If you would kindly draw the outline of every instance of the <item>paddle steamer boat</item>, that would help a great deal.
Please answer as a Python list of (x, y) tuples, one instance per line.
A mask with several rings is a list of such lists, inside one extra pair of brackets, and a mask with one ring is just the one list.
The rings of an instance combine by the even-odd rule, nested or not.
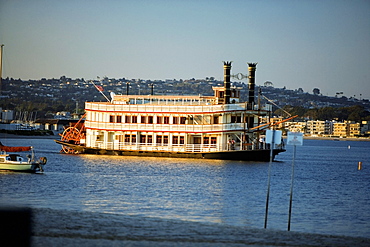
[[(256, 63), (249, 63), (249, 74), (248, 78), (249, 96), (248, 102), (240, 102), (240, 89), (230, 86), (230, 78), (231, 62), (224, 62), (224, 87), (214, 87), (214, 96), (186, 96), (180, 95), (174, 96), (162, 95), (118, 95), (112, 94), (110, 102), (85, 102), (85, 119), (75, 125), (65, 129), (60, 140), (55, 141), (62, 145), (62, 150), (67, 153), (109, 154), (118, 155), (216, 159), (250, 161), (269, 161), (271, 152), (273, 157), (279, 153), (285, 151), (283, 145), (271, 147), (259, 141), (261, 129), (271, 126), (271, 124), (260, 125), (261, 118), (269, 118), (272, 108), (269, 104), (262, 107), (258, 104), (255, 104), (254, 95)], [(273, 152), (269, 149), (273, 147)]]

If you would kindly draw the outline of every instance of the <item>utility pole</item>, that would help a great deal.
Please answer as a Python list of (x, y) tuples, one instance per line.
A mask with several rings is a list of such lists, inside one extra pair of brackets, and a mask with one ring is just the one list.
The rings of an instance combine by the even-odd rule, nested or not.
[(1, 44), (0, 55), (0, 96), (2, 93), (2, 64), (3, 50), (4, 44)]

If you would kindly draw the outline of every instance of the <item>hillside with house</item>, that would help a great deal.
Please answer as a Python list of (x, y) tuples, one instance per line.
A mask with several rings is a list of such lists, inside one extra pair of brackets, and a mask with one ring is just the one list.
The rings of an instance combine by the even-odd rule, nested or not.
[[(153, 94), (158, 95), (213, 95), (212, 87), (223, 85), (223, 81), (219, 81), (212, 77), (207, 77), (203, 79), (180, 79), (150, 80), (119, 78), (120, 79), (104, 77), (92, 81), (79, 78), (74, 79), (63, 76), (58, 78), (35, 80), (24, 80), (9, 78), (3, 78), (0, 99), (0, 108), (1, 112), (0, 119), (1, 123), (18, 123), (18, 127), (27, 123), (44, 122), (43, 127), (48, 126), (47, 120), (57, 120), (79, 119), (84, 112), (84, 102), (91, 101), (107, 101), (97, 89), (94, 84), (98, 86), (109, 99), (111, 93), (145, 95)], [(339, 135), (335, 130), (334, 123), (343, 123), (350, 124), (357, 123), (360, 127), (347, 127), (360, 129), (360, 131), (346, 131), (346, 135), (358, 136), (367, 134), (365, 125), (370, 121), (370, 100), (352, 97), (346, 98), (341, 91), (334, 96), (325, 96), (320, 93), (320, 89), (315, 88), (310, 92), (305, 92), (301, 89), (276, 88), (270, 81), (256, 86), (256, 97), (261, 104), (269, 103), (273, 105), (272, 116), (276, 118), (286, 117), (290, 114), (299, 116), (296, 122), (305, 123), (304, 132), (308, 135), (324, 135), (344, 136), (343, 132)], [(241, 101), (246, 101), (248, 96), (248, 84), (240, 81), (235, 81), (231, 83), (241, 90)], [(333, 123), (331, 127), (317, 127), (326, 131), (316, 131), (314, 126), (318, 124), (311, 124), (312, 121), (327, 121)], [(56, 132), (60, 130), (61, 126), (57, 126)]]

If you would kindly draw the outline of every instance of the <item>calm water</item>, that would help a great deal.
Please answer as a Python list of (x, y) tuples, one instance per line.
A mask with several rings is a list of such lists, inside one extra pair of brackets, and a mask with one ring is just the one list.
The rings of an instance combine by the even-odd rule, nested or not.
[[(82, 211), (107, 212), (112, 213), (216, 223), (263, 228), (264, 224), (268, 168), (269, 163), (159, 158), (147, 158), (87, 155), (67, 155), (58, 153), (60, 148), (52, 139), (1, 139), (5, 145), (34, 145), (38, 156), (46, 156), (48, 160), (44, 174), (0, 173), (1, 204), (24, 205), (40, 208), (67, 209)], [(304, 140), (304, 146), (297, 146), (291, 231), (370, 237), (370, 142), (333, 141), (325, 140)], [(272, 165), (271, 189), (268, 222), (268, 228), (286, 230), (287, 228), (293, 147), (289, 146), (287, 152), (280, 154)], [(358, 160), (364, 163), (361, 171), (357, 170)]]

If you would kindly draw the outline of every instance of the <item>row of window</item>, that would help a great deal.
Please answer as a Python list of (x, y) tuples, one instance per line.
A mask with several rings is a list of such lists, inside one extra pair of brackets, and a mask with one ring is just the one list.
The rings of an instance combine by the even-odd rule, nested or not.
[(217, 144), (217, 137), (203, 137), (203, 144)]
[[(170, 124), (170, 117), (168, 116), (157, 116), (155, 119), (154, 116), (145, 116), (125, 115), (124, 117), (119, 115), (110, 115), (109, 120), (110, 123), (135, 123), (154, 124), (152, 123), (161, 124)], [(186, 117), (179, 117), (173, 116), (172, 119), (172, 124), (186, 124)], [(242, 117), (240, 116), (231, 116), (231, 123), (242, 123)], [(218, 124), (219, 122), (219, 117), (214, 115), (213, 120), (213, 124)], [(246, 121), (248, 121), (247, 118)], [(156, 122), (153, 121), (156, 120)]]
[[(122, 116), (118, 115), (110, 115), (109, 120), (110, 123), (135, 123), (139, 123), (139, 117), (140, 119), (140, 123), (153, 124), (154, 122), (154, 117), (152, 116), (140, 116), (140, 117), (132, 115), (125, 115), (124, 118), (124, 122)], [(154, 123), (161, 124), (170, 124), (170, 117), (168, 116), (157, 116), (156, 118), (156, 122)], [(186, 122), (186, 117), (172, 117), (172, 124), (185, 124)]]
[[(127, 143), (136, 143), (137, 139), (137, 135), (135, 134), (127, 134), (123, 135), (120, 135), (116, 136), (116, 140), (118, 140), (121, 142), (123, 141)], [(169, 141), (169, 136), (167, 135), (157, 135), (155, 139), (155, 143), (164, 145), (168, 145)], [(148, 143), (152, 144), (154, 140), (152, 135), (140, 135), (140, 143)], [(173, 137), (172, 135), (172, 144), (184, 144), (185, 142), (185, 137), (183, 136), (178, 136), (174, 135)], [(217, 137), (203, 137), (203, 144), (217, 144)], [(200, 137), (197, 138), (199, 138), (199, 142), (195, 142), (196, 144), (200, 144)]]

